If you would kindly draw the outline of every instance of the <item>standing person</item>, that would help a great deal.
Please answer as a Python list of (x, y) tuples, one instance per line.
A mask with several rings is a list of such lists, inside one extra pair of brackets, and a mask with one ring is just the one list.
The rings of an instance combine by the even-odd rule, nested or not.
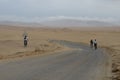
[(25, 34), (24, 39), (24, 47), (27, 47), (28, 42), (28, 38)]
[(95, 38), (94, 43), (94, 47), (96, 51), (97, 48), (97, 42)]
[(91, 38), (90, 43), (90, 47), (93, 48), (93, 40)]

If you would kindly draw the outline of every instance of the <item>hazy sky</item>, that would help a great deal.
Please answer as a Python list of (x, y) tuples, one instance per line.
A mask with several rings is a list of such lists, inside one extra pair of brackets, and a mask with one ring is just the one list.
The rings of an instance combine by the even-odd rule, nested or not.
[(50, 19), (65, 18), (87, 19), (100, 20), (98, 19), (112, 21), (116, 20), (120, 20), (120, 0), (0, 0), (0, 20), (4, 20), (19, 21), (38, 21)]

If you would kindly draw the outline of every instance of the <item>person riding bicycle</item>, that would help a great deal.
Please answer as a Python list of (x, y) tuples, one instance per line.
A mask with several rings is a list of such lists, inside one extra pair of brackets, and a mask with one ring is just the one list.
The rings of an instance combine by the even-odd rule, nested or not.
[(93, 48), (93, 40), (91, 38), (90, 43), (90, 47)]
[(97, 42), (95, 38), (94, 43), (94, 47), (96, 51), (97, 48)]
[(28, 38), (25, 34), (24, 39), (24, 47), (27, 47), (28, 42)]

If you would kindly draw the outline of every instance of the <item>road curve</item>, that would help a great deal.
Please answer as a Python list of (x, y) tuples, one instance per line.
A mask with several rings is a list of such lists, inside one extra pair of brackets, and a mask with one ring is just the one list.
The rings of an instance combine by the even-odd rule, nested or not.
[(40, 56), (35, 57), (31, 57), (22, 59), (7, 61), (1, 61), (0, 64), (0, 80), (108, 80), (108, 77), (111, 75), (109, 74), (110, 68), (110, 59), (108, 55), (104, 53), (102, 49), (94, 50), (90, 48), (89, 47), (89, 46), (83, 44), (71, 42), (65, 41), (51, 41), (53, 42), (57, 42), (65, 46), (66, 46), (76, 49), (74, 50), (68, 51), (56, 53), (56, 54), (45, 56), (40, 57)]

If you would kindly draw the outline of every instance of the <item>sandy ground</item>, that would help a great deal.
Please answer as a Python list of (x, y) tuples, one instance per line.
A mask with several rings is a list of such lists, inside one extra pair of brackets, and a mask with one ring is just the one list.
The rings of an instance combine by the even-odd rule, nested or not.
[[(25, 53), (29, 55), (28, 53), (36, 52), (34, 53), (35, 55), (37, 51), (41, 51), (44, 50), (44, 52), (50, 52), (60, 49), (60, 50), (64, 48), (65, 47), (55, 43), (51, 43), (47, 41), (51, 40), (64, 40), (76, 42), (81, 42), (87, 44), (89, 44), (90, 39), (97, 39), (98, 45), (98, 46), (106, 49), (110, 55), (111, 55), (113, 64), (112, 66), (113, 70), (112, 69), (113, 74), (112, 79), (115, 80), (119, 80), (120, 78), (120, 43), (120, 27), (101, 28), (66, 28), (31, 28), (23, 28), (17, 27), (1, 26), (0, 29), (0, 53), (1, 59), (5, 56), (10, 56), (10, 57), (14, 55), (18, 54), (23, 56), (23, 53)], [(26, 32), (28, 33), (29, 40), (29, 44), (27, 48), (24, 48), (23, 45), (23, 33)]]

